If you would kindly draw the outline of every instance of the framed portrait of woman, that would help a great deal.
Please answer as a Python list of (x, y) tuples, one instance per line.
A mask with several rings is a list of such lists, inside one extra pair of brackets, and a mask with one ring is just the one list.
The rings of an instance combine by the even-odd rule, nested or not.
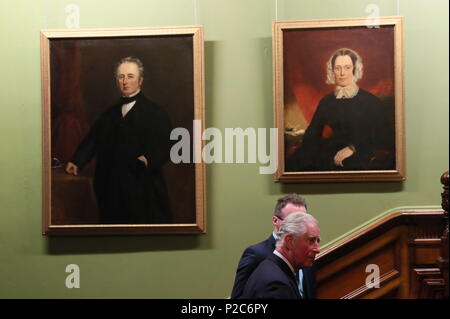
[(403, 48), (402, 31), (403, 19), (399, 17), (381, 17), (375, 23), (362, 18), (296, 21), (277, 21), (273, 23), (274, 93), (275, 125), (278, 130), (278, 168), (274, 179), (281, 182), (400, 181), (405, 179), (405, 168), (403, 98)]

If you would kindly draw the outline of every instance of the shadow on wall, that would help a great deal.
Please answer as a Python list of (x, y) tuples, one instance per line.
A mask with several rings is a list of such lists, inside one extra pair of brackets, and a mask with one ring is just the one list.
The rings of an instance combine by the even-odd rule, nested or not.
[(402, 192), (404, 189), (404, 182), (380, 182), (382, 183), (374, 182), (369, 182), (365, 183), (361, 182), (355, 183), (349, 182), (347, 183), (313, 183), (291, 184), (284, 184), (280, 187), (283, 193), (291, 193), (295, 192), (301, 194), (308, 195), (319, 194), (323, 195), (340, 194), (374, 193), (391, 193)]
[(206, 249), (209, 245), (209, 240), (204, 236), (201, 237), (192, 235), (168, 236), (141, 236), (125, 237), (121, 236), (115, 237), (111, 236), (105, 237), (96, 237), (92, 236), (82, 237), (46, 237), (47, 249), (48, 255), (64, 255), (87, 254), (105, 254), (116, 253), (139, 252), (163, 251), (192, 250), (201, 248)]

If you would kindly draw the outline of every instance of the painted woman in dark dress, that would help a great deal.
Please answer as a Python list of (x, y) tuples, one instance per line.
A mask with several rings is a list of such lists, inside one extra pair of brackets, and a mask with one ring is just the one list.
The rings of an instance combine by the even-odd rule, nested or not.
[(304, 135), (300, 149), (289, 158), (286, 163), (286, 171), (319, 171), (389, 169), (394, 169), (393, 151), (388, 150), (387, 140), (391, 131), (389, 122), (386, 117), (382, 101), (374, 95), (358, 87), (356, 83), (362, 76), (363, 72), (362, 60), (356, 52), (350, 49), (343, 48), (336, 51), (327, 63), (327, 84), (336, 84), (335, 91), (322, 98)]

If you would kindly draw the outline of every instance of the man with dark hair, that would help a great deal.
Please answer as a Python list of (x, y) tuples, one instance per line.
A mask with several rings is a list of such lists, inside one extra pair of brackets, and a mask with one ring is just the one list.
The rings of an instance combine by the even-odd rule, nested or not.
[(278, 199), (274, 210), (274, 216), (271, 218), (275, 225), (276, 220), (277, 216), (279, 221), (279, 217), (283, 215), (283, 211), (286, 206), (293, 206), (299, 210), (297, 211), (305, 211), (306, 213), (307, 205), (306, 200), (298, 195), (294, 193), (292, 193), (284, 196)]
[[(233, 299), (241, 298), (248, 279), (257, 266), (267, 257), (271, 255), (275, 248), (275, 244), (280, 223), (289, 215), (294, 212), (306, 212), (307, 208), (306, 202), (303, 198), (296, 194), (289, 194), (278, 199), (274, 211), (272, 218), (272, 222), (274, 226), (273, 233), (264, 241), (246, 248), (239, 262), (231, 297)], [(310, 267), (299, 270), (299, 276), (300, 280), (298, 288), (303, 298), (314, 299), (316, 294), (315, 281), (315, 275), (313, 267)]]
[(70, 162), (66, 166), (66, 172), (75, 175), (96, 155), (96, 167), (94, 179), (94, 185), (101, 224), (130, 224), (169, 223), (171, 219), (168, 195), (162, 171), (163, 164), (168, 161), (170, 152), (170, 139), (171, 125), (168, 115), (164, 109), (146, 98), (141, 91), (143, 81), (144, 68), (142, 63), (139, 59), (132, 57), (126, 57), (119, 62), (116, 69), (116, 80), (122, 96), (119, 101), (105, 111), (96, 121), (87, 135), (78, 147)]

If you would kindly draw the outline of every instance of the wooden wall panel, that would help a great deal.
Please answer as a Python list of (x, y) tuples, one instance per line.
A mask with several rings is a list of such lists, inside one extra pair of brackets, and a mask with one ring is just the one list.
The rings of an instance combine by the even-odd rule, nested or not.
[(417, 239), (409, 244), (411, 252), (411, 264), (416, 265), (426, 265), (435, 264), (436, 261), (440, 254), (441, 246), (441, 239), (437, 238), (431, 239)]
[[(436, 263), (440, 253), (441, 242), (439, 236), (443, 231), (443, 212), (439, 210), (431, 211), (405, 211), (397, 212), (370, 226), (324, 252), (320, 254), (316, 262), (317, 270), (317, 298), (342, 298), (346, 299), (363, 298), (417, 298), (427, 293), (439, 297), (442, 293), (442, 276), (436, 267)], [(366, 279), (372, 272), (366, 272), (366, 267), (371, 264), (379, 267), (380, 283), (379, 287), (366, 286)]]

